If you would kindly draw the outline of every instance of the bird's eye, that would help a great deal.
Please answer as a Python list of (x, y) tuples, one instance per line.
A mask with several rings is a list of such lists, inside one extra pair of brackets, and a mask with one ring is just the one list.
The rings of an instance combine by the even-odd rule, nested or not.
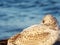
[(45, 22), (43, 19), (43, 24)]

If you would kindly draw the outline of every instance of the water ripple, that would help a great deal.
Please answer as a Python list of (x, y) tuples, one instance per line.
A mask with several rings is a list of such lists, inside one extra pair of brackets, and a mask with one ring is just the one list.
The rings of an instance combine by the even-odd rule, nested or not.
[[(3, 38), (7, 38), (13, 35), (13, 34), (17, 34), (15, 33), (22, 31), (23, 28), (30, 26), (34, 24), (40, 23), (40, 21), (41, 21), (45, 14), (53, 14), (58, 20), (60, 22), (59, 18), (60, 20), (60, 0), (0, 0), (0, 32), (1, 36), (0, 34), (0, 39)], [(7, 27), (7, 25), (8, 25), (8, 26)], [(2, 32), (3, 32), (3, 33), (2, 34)], [(5, 34), (7, 35), (4, 35)]]

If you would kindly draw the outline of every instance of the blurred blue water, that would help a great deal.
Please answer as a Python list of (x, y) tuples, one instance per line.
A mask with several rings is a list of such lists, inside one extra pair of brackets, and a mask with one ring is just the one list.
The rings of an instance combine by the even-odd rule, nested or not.
[(4, 39), (8, 38), (17, 33), (22, 31), (22, 29), (23, 29), (34, 24), (40, 23), (43, 17), (47, 14), (53, 14), (58, 20), (60, 22), (59, 18), (60, 20), (60, 0), (0, 0), (0, 39)]

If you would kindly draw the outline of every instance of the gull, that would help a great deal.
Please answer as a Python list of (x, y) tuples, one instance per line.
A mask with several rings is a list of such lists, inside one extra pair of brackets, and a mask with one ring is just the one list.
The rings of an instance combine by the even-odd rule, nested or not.
[(53, 16), (49, 14), (45, 16), (44, 17), (41, 22), (41, 23), (33, 25), (24, 29), (23, 30), (23, 31), (15, 35), (8, 39), (8, 41), (7, 45), (52, 45), (57, 41), (59, 33), (59, 28), (57, 19)]

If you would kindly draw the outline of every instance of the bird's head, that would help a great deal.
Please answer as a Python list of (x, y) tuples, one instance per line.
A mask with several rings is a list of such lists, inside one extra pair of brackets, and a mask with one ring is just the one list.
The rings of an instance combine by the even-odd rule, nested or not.
[(49, 25), (52, 26), (56, 26), (57, 24), (57, 19), (53, 16), (49, 14), (50, 15), (46, 15), (43, 19), (42, 23), (49, 26)]

